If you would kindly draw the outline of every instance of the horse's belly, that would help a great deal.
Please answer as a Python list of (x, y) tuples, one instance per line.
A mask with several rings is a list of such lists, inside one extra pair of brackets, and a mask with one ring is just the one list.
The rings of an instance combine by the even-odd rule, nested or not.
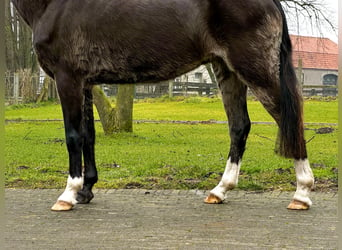
[[(110, 68), (103, 69), (96, 69), (92, 71), (89, 71), (89, 68), (85, 69), (87, 72), (86, 82), (95, 84), (98, 83), (135, 83), (158, 82), (168, 80), (174, 78), (191, 70), (199, 66), (203, 62), (199, 59), (192, 58), (194, 60), (188, 60), (184, 59), (184, 61), (169, 60), (156, 62), (154, 61), (143, 61), (139, 64), (137, 63), (127, 64), (123, 68), (122, 64), (117, 64)], [(136, 57), (137, 61), (142, 58)]]

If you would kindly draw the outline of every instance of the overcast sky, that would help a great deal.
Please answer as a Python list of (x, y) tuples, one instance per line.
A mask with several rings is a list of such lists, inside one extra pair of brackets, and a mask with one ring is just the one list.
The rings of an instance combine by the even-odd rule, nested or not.
[[(338, 40), (337, 31), (335, 32), (326, 24), (322, 24), (320, 29), (318, 28), (315, 22), (311, 22), (309, 18), (300, 18), (298, 23), (295, 13), (292, 11), (289, 13), (287, 13), (289, 30), (291, 34), (296, 34), (308, 36), (321, 36), (329, 38), (337, 43)], [(338, 19), (337, 15), (338, 5), (338, 0), (316, 0), (321, 5), (324, 10), (325, 14), (333, 24), (337, 27)]]

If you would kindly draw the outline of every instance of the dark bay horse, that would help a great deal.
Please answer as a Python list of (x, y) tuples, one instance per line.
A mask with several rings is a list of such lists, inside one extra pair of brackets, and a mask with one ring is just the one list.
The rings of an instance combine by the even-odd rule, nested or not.
[(312, 204), (309, 194), (314, 182), (307, 155), (303, 129), (302, 100), (297, 87), (297, 82), (291, 59), (291, 45), (283, 10), (279, 0), (29, 0), (12, 0), (19, 13), (32, 29), (34, 47), (41, 66), (50, 77), (55, 78), (63, 112), (67, 147), (69, 154), (69, 175), (65, 190), (51, 210), (70, 210), (77, 203), (89, 203), (93, 196), (92, 189), (98, 178), (95, 162), (94, 151), (95, 134), (93, 115), (92, 88), (95, 83), (127, 83), (158, 82), (174, 78), (195, 68), (204, 63), (211, 62), (217, 78), (229, 124), (231, 143), (226, 166), (222, 179), (205, 200), (206, 203), (220, 203), (224, 200), (226, 192), (237, 185), (241, 161), (250, 127), (250, 120), (247, 112), (246, 95), (248, 86), (279, 125), (277, 152), (283, 156), (294, 159), (297, 182), (297, 189), (288, 209), (308, 209)]

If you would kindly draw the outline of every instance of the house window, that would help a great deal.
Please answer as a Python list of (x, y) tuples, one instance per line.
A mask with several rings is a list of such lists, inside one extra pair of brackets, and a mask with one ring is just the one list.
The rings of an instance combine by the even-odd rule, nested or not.
[(333, 74), (327, 74), (323, 76), (323, 85), (337, 85), (337, 75)]
[[(328, 86), (337, 86), (337, 79), (338, 79), (337, 75), (333, 74), (327, 74), (323, 76), (323, 85)], [(336, 96), (337, 94), (337, 88), (323, 88), (323, 96)]]
[(200, 72), (196, 72), (195, 75), (195, 79), (201, 79), (203, 75), (204, 74)]
[(197, 82), (202, 83), (203, 79), (203, 73), (201, 72), (195, 72), (195, 76), (194, 74), (195, 80)]

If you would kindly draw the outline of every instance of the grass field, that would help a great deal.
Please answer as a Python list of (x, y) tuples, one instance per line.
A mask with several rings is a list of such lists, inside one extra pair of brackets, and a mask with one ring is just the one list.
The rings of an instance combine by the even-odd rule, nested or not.
[[(216, 185), (223, 171), (229, 147), (229, 140), (226, 124), (151, 124), (142, 123), (134, 124), (134, 132), (104, 136), (99, 122), (97, 122), (96, 160), (99, 171), (99, 181), (95, 187), (100, 188), (190, 188), (211, 189)], [(68, 160), (64, 137), (63, 122), (7, 122), (6, 127), (6, 187), (42, 188), (63, 188), (68, 174)], [(292, 160), (280, 158), (273, 153), (277, 130), (276, 125), (253, 125), (249, 137), (239, 180), (239, 188), (251, 190), (268, 190), (273, 189), (294, 190), (295, 176)], [(217, 98), (187, 98), (183, 100), (173, 101), (161, 99), (136, 102), (134, 106), (134, 120), (181, 120), (185, 121), (204, 120), (226, 120), (221, 101)], [(318, 133), (321, 126), (306, 125), (306, 134), (310, 160), (316, 179), (316, 189), (334, 188), (337, 184), (337, 128), (333, 126), (333, 130), (324, 134)], [(6, 108), (6, 120), (23, 120), (62, 119), (60, 104), (44, 103), (40, 105), (28, 105), (10, 106)], [(305, 102), (305, 121), (312, 123), (337, 123), (337, 101), (328, 101), (310, 100)], [(251, 121), (273, 121), (258, 102), (250, 100), (248, 104)]]

